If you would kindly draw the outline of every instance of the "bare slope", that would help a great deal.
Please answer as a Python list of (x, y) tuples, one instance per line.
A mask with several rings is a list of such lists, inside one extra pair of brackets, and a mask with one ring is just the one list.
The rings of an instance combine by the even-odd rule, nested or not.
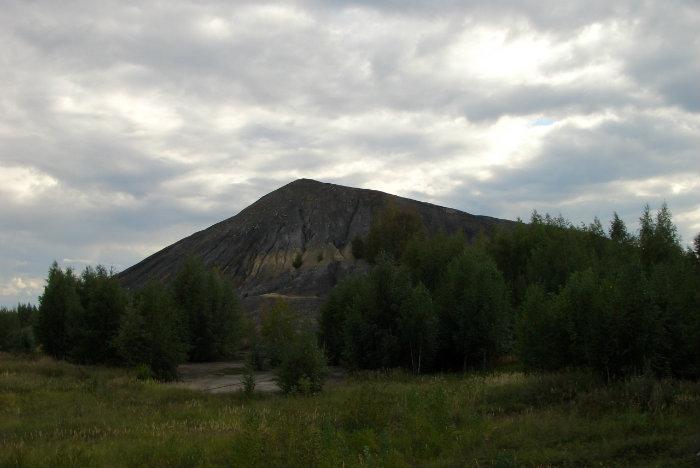
[[(489, 232), (497, 225), (511, 222), (484, 216), (476, 216), (456, 210), (400, 197), (377, 191), (347, 187), (305, 179), (299, 179), (270, 193), (232, 217), (170, 245), (121, 273), (120, 278), (127, 287), (137, 288), (151, 278), (169, 281), (177, 272), (189, 254), (201, 257), (207, 265), (220, 267), (231, 278), (243, 296), (253, 301), (257, 298), (269, 298), (278, 295), (312, 299), (326, 295), (339, 278), (352, 271), (365, 268), (364, 262), (354, 260), (351, 251), (351, 241), (356, 236), (364, 236), (368, 232), (374, 215), (390, 201), (401, 207), (409, 207), (419, 214), (430, 232), (442, 231), (452, 233), (461, 230), (471, 239), (482, 231)], [(296, 254), (302, 254), (303, 264), (297, 269), (292, 266)]]

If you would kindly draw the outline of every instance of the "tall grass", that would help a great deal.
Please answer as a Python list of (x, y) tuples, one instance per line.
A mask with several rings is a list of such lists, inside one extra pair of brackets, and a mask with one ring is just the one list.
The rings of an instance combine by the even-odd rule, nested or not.
[(0, 466), (334, 466), (535, 466), (568, 465), (697, 466), (700, 456), (700, 384), (676, 381), (633, 380), (607, 386), (586, 373), (528, 374), (513, 372), (459, 376), (412, 376), (400, 372), (359, 374), (312, 397), (271, 395), (205, 394), (141, 379), (121, 369), (76, 366), (43, 358), (31, 361), (0, 354)]

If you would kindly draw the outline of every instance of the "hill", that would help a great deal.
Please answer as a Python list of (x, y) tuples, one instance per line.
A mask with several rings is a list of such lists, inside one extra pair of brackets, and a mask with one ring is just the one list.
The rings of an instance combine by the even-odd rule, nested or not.
[[(306, 179), (298, 179), (266, 195), (234, 216), (176, 242), (120, 273), (119, 278), (125, 286), (132, 289), (138, 288), (152, 278), (168, 282), (176, 275), (188, 255), (200, 256), (206, 265), (218, 267), (229, 276), (239, 290), (248, 307), (257, 308), (261, 301), (282, 296), (304, 308), (314, 307), (342, 277), (352, 272), (367, 269), (365, 262), (354, 258), (351, 251), (352, 240), (357, 236), (365, 236), (369, 230), (374, 216), (384, 207), (391, 203), (400, 208), (410, 209), (419, 214), (428, 231), (452, 233), (462, 231), (468, 239), (473, 239), (481, 232), (490, 233), (496, 225), (510, 225), (511, 221), (469, 214), (458, 210), (400, 197), (378, 191), (348, 187)], [(299, 254), (303, 263), (296, 269), (293, 264)]]

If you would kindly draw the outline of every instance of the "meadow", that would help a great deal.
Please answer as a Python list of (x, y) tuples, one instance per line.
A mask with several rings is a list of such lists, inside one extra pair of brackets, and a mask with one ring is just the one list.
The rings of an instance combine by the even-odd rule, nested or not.
[(525, 373), (511, 367), (484, 373), (415, 376), (398, 371), (351, 374), (343, 383), (327, 384), (323, 392), (314, 396), (270, 394), (205, 394), (150, 380), (139, 380), (133, 372), (124, 369), (74, 365), (44, 357), (29, 359), (0, 354), (0, 466), (400, 466), (697, 466), (700, 461), (700, 383), (638, 377), (607, 385), (591, 374), (581, 372)]

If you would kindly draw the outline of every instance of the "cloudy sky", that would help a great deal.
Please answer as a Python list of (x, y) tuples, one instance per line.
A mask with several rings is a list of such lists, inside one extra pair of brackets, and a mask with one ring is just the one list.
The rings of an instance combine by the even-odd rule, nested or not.
[(88, 263), (101, 263), (123, 269), (177, 239), (232, 215), (267, 192), (300, 177), (382, 190), (476, 213), (508, 218), (528, 217), (532, 209), (562, 214), (576, 223), (598, 216), (605, 222), (616, 209), (634, 229), (642, 206), (668, 202), (685, 243), (700, 230), (700, 6), (696, 0), (625, 1), (465, 0), (290, 1), (277, 3), (182, 0), (160, 1), (3, 1), (0, 19), (0, 305), (36, 299), (51, 260), (81, 268)]

